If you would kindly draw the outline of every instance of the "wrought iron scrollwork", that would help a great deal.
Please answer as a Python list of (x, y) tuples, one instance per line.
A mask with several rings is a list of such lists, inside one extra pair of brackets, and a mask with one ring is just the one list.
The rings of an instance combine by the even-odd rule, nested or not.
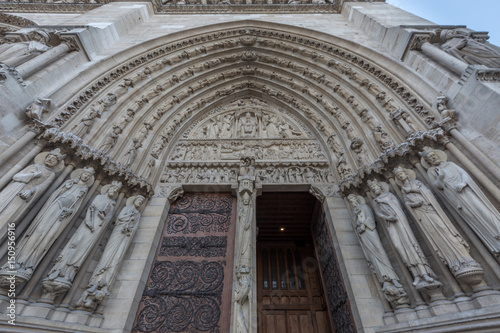
[(143, 306), (139, 313), (134, 331), (139, 332), (153, 332), (160, 328), (161, 332), (199, 331), (206, 332), (218, 332), (218, 322), (221, 314), (220, 307), (222, 300), (225, 261), (211, 262), (207, 261), (197, 262), (184, 260), (179, 262), (161, 261), (156, 262), (150, 276), (151, 281), (144, 292), (142, 302)]
[(232, 200), (231, 195), (213, 195), (207, 194), (203, 196), (195, 195), (187, 195), (175, 202), (170, 211), (167, 221), (166, 232), (169, 234), (183, 233), (184, 234), (195, 233), (199, 231), (206, 232), (214, 231), (215, 232), (228, 232), (231, 220)]
[(344, 286), (341, 272), (337, 262), (334, 250), (330, 238), (330, 234), (327, 226), (324, 212), (321, 212), (312, 227), (313, 234), (316, 240), (316, 246), (326, 292), (334, 328), (336, 332), (354, 333), (355, 331), (350, 307), (347, 294)]
[[(204, 194), (188, 193), (171, 205), (158, 253), (150, 274), (140, 305), (133, 332), (202, 332), (219, 333), (221, 325), (221, 312), (225, 262), (226, 253), (234, 199), (230, 194)], [(195, 236), (182, 236), (177, 234), (193, 234), (201, 232)], [(214, 259), (201, 261), (201, 257)]]
[(206, 257), (226, 257), (227, 240), (227, 236), (188, 237), (182, 237), (165, 237), (163, 238), (160, 250), (160, 256), (167, 257), (197, 256)]

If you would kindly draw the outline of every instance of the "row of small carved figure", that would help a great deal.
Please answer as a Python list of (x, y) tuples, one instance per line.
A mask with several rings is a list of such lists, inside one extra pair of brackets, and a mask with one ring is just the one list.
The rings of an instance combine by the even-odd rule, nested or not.
[[(265, 183), (309, 183), (334, 182), (333, 176), (328, 168), (317, 168), (309, 166), (304, 167), (300, 166), (280, 167), (268, 166), (270, 167), (254, 170), (258, 181)], [(164, 183), (209, 183), (213, 184), (224, 183), (232, 183), (237, 181), (238, 172), (237, 168), (225, 167), (216, 167), (212, 168), (206, 167), (176, 167), (174, 168), (167, 168), (166, 172), (161, 177), (160, 181)]]
[[(2, 239), (7, 238), (15, 243), (15, 247), (7, 247), (8, 260), (0, 269), (0, 287), (8, 289), (12, 283), (18, 285), (30, 280), (42, 260), (61, 235), (75, 223), (80, 210), (86, 205), (86, 198), (90, 188), (94, 182), (94, 169), (90, 167), (74, 170), (69, 179), (63, 182), (46, 200), (23, 234), (20, 224), (25, 214), (35, 208), (35, 204), (55, 179), (55, 174), (64, 167), (63, 157), (58, 148), (50, 152), (41, 153), (35, 158), (35, 162), (13, 176), (12, 180), (0, 193), (0, 232)], [(76, 275), (109, 225), (113, 217), (118, 193), (123, 185), (119, 182), (113, 181), (102, 187), (101, 192), (92, 201), (86, 212), (85, 217), (60, 254), (46, 277), (42, 280), (43, 298), (52, 300), (69, 290)], [(130, 197), (116, 219), (115, 225), (99, 263), (91, 277), (87, 288), (75, 306), (92, 312), (102, 299), (108, 294), (121, 261), (138, 225), (141, 215), (139, 210), (146, 200), (142, 195)]]
[(211, 145), (190, 143), (191, 144), (181, 145), (177, 146), (172, 157), (173, 160), (204, 160), (225, 159), (235, 159), (242, 155), (252, 155), (259, 159), (269, 160), (290, 159), (326, 159), (318, 144), (294, 143), (280, 144), (266, 148), (258, 145), (244, 144), (239, 142), (232, 144), (224, 144), (220, 145), (216, 144)]
[[(467, 284), (474, 288), (482, 284), (484, 271), (480, 264), (469, 254), (470, 247), (453, 224), (430, 189), (422, 182), (416, 179), (415, 171), (399, 166), (393, 171), (401, 193), (406, 210), (415, 222), (431, 250), (446, 265), (457, 280)], [(449, 209), (455, 210), (494, 255), (498, 257), (500, 253), (500, 214), (467, 172), (453, 162), (449, 162), (444, 152), (426, 147), (422, 153), (422, 165), (428, 169), (427, 174), (431, 187), (449, 203)], [(373, 199), (371, 203), (376, 215), (386, 230), (398, 254), (407, 267), (414, 279), (413, 284), (418, 291), (428, 295), (432, 301), (442, 296), (440, 283), (427, 260), (410, 226), (403, 206), (396, 196), (390, 192), (388, 184), (377, 180), (369, 180), (368, 183)], [(395, 308), (407, 305), (409, 301), (383, 247), (377, 232), (373, 213), (363, 197), (351, 193), (348, 198), (352, 208), (354, 226), (367, 259), (382, 286), (382, 290), (387, 298)]]

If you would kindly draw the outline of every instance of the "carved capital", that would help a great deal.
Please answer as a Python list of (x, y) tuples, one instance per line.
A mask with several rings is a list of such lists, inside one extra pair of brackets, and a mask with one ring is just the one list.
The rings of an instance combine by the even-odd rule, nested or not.
[(410, 40), (409, 45), (409, 49), (411, 50), (415, 50), (420, 51), (424, 43), (429, 42), (430, 38), (430, 33), (424, 33), (426, 34), (419, 33), (415, 33)]
[(81, 50), (81, 46), (77, 36), (72, 36), (66, 35), (60, 37), (61, 43), (62, 43), (66, 44), (69, 48), (69, 51), (77, 51), (77, 52)]

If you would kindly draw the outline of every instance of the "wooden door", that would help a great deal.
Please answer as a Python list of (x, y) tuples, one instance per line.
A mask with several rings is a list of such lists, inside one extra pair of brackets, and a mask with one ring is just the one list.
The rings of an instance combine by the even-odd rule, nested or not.
[(258, 333), (326, 333), (331, 332), (331, 327), (321, 283), (320, 282), (317, 262), (314, 256), (312, 245), (296, 246), (295, 244), (276, 243), (272, 244), (259, 244), (257, 249), (258, 277)]

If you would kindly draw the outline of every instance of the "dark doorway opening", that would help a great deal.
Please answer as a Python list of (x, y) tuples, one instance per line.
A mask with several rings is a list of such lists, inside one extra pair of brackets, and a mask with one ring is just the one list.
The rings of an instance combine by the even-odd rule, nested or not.
[(257, 265), (258, 333), (327, 333), (332, 331), (327, 305), (324, 294), (319, 267), (311, 231), (311, 224), (321, 208), (315, 197), (308, 193), (296, 192), (285, 193), (279, 192), (262, 193), (257, 199), (257, 225), (258, 229), (257, 244)]

